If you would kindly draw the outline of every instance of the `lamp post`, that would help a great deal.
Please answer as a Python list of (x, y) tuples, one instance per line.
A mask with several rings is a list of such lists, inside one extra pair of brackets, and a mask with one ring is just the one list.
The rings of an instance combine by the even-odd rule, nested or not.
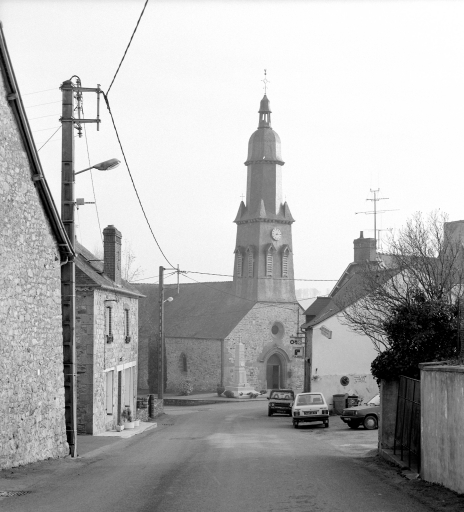
[(164, 313), (164, 302), (170, 302), (174, 299), (171, 296), (164, 300), (164, 267), (160, 266), (159, 269), (159, 333), (158, 356), (158, 399), (162, 401), (164, 394), (164, 386), (165, 374), (164, 369), (165, 347)]
[[(74, 125), (86, 122), (96, 122), (98, 128), (100, 119), (74, 119), (74, 92), (100, 92), (100, 89), (85, 89), (80, 86), (80, 79), (76, 88), (70, 79), (61, 84), (62, 96), (62, 159), (61, 192), (61, 218), (72, 248), (75, 246), (75, 176), (92, 168), (103, 170), (110, 170), (118, 165), (119, 161), (115, 159), (109, 160), (75, 173), (74, 168)], [(71, 259), (64, 263), (61, 267), (62, 327), (63, 325), (63, 353), (65, 400), (65, 417), (67, 440), (72, 458), (77, 456), (77, 397), (76, 380), (77, 374), (76, 365), (75, 326), (75, 261)]]

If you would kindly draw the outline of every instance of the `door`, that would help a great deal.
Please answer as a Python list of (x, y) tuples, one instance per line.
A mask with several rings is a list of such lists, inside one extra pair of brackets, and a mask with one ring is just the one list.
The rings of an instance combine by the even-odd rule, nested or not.
[(118, 371), (118, 386), (117, 407), (117, 425), (120, 425), (121, 423), (122, 401), (122, 395), (121, 397), (122, 391), (122, 371)]
[(282, 386), (282, 363), (280, 358), (276, 353), (268, 359), (266, 371), (267, 389), (280, 389)]

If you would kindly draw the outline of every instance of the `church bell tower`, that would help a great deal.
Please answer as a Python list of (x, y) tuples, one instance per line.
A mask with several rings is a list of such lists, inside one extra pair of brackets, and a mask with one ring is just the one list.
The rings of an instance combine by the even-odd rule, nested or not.
[(266, 93), (260, 103), (258, 129), (251, 135), (248, 146), (247, 169), (247, 184), (246, 203), (241, 202), (235, 221), (237, 229), (234, 270), (233, 274), (234, 294), (252, 300), (268, 302), (296, 302), (295, 293), (291, 226), (294, 221), (287, 203), (283, 202), (282, 183), (282, 167), (284, 163), (281, 156), (281, 144), (279, 136), (271, 127), (271, 112), (269, 100)]

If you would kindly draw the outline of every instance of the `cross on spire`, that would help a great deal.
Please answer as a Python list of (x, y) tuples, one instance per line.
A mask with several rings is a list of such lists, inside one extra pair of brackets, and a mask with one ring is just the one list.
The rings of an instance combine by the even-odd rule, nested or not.
[(262, 81), (264, 84), (265, 95), (267, 92), (267, 84), (271, 82), (267, 80), (267, 71), (265, 68), (264, 73), (265, 77)]

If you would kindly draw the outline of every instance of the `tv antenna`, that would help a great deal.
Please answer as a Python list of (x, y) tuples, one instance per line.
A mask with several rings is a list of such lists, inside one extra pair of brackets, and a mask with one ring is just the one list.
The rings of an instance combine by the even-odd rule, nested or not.
[(377, 196), (377, 194), (381, 189), (370, 189), (370, 192), (373, 193), (373, 198), (367, 198), (366, 201), (373, 201), (374, 205), (374, 211), (369, 211), (355, 212), (355, 214), (362, 214), (362, 213), (367, 215), (372, 214), (374, 215), (374, 231), (375, 247), (377, 250), (377, 214), (387, 212), (394, 211), (398, 211), (398, 209), (384, 210), (377, 210), (377, 202), (382, 200), (386, 200), (390, 198), (382, 198)]

